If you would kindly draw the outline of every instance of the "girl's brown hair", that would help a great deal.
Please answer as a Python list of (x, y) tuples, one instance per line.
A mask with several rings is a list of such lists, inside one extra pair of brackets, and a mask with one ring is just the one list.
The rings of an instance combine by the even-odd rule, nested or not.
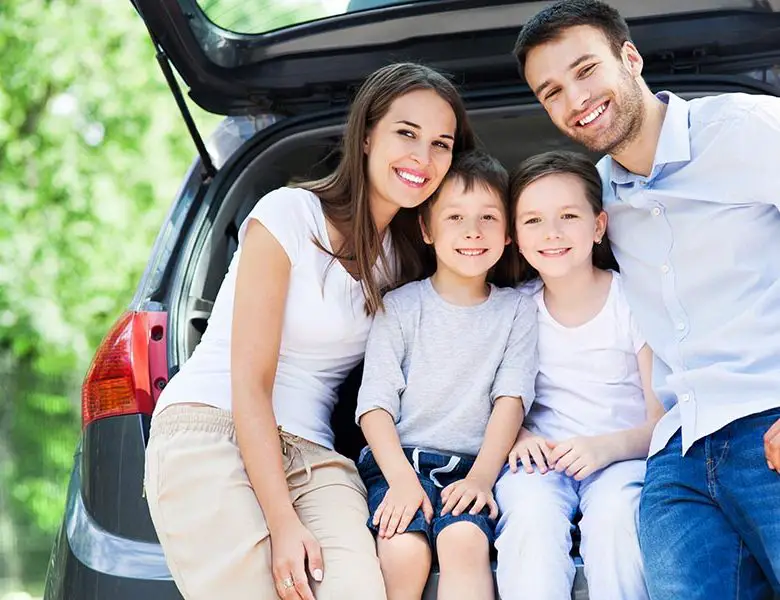
[(463, 151), (472, 149), (475, 145), (475, 138), (462, 100), (455, 86), (442, 74), (428, 67), (412, 63), (395, 63), (379, 69), (368, 77), (359, 90), (351, 106), (343, 138), (341, 159), (333, 173), (323, 179), (301, 185), (320, 197), (325, 216), (344, 236), (344, 244), (330, 252), (317, 241), (318, 247), (332, 256), (334, 260), (354, 261), (366, 301), (366, 313), (373, 315), (382, 308), (382, 289), (371, 268), (378, 259), (387, 271), (395, 275), (391, 288), (419, 278), (423, 275), (424, 244), (420, 233), (415, 209), (400, 209), (389, 225), (395, 253), (395, 265), (388, 265), (383, 250), (381, 239), (371, 214), (368, 193), (367, 158), (364, 151), (364, 142), (373, 126), (383, 118), (396, 98), (416, 90), (432, 90), (448, 102), (455, 114), (457, 125), (453, 147), (453, 158)]
[[(519, 197), (530, 184), (542, 177), (555, 174), (568, 174), (577, 177), (583, 184), (586, 198), (596, 216), (603, 212), (602, 189), (601, 177), (592, 161), (584, 154), (567, 151), (550, 151), (530, 157), (521, 163), (510, 176), (511, 222), (515, 225)], [(605, 270), (619, 270), (617, 262), (612, 252), (609, 240), (605, 234), (601, 244), (593, 243), (592, 260), (595, 267)], [(529, 281), (539, 277), (538, 273), (521, 254), (521, 282)]]

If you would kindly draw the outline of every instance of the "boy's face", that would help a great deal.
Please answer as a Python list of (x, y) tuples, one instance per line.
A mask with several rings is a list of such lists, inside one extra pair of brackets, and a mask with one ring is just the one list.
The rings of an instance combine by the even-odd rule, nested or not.
[(477, 182), (467, 193), (459, 177), (454, 177), (445, 182), (429, 212), (428, 227), (421, 223), (425, 242), (433, 245), (437, 259), (437, 272), (448, 271), (462, 278), (470, 278), (484, 276), (497, 263), (510, 239), (507, 235), (507, 218), (503, 202), (498, 193)]
[(639, 83), (642, 67), (642, 59), (635, 47), (629, 41), (624, 44), (619, 58), (614, 54), (608, 40), (602, 31), (594, 27), (584, 25), (567, 28), (555, 39), (528, 51), (524, 72), (526, 80), (556, 126), (566, 135), (594, 152), (615, 154), (638, 135), (642, 124), (644, 112), (642, 89)]
[(580, 179), (570, 174), (550, 174), (535, 180), (524, 189), (517, 201), (516, 232), (519, 248), (528, 263), (538, 271), (544, 279), (569, 276), (574, 271), (583, 268), (591, 268), (593, 243), (602, 239), (606, 230), (607, 216), (603, 211), (597, 216), (587, 199), (584, 185)]

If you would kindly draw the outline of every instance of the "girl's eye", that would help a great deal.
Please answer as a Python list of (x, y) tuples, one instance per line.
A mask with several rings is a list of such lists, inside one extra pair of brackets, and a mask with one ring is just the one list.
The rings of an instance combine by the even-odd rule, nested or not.
[(562, 218), (565, 219), (569, 220), (572, 219), (577, 219), (578, 217), (578, 215), (571, 213), (566, 213), (562, 215)]
[(537, 217), (533, 217), (526, 220), (524, 223), (526, 225), (539, 223), (540, 221), (541, 220)]

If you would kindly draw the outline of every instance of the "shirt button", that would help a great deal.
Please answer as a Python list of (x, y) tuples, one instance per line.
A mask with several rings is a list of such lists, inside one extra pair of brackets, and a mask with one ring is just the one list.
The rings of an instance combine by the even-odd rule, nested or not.
[(682, 321), (676, 323), (676, 328), (678, 331), (682, 331), (685, 329), (685, 325)]
[(680, 400), (683, 402), (688, 402), (690, 399), (690, 395), (687, 393), (685, 393), (680, 396)]
[(656, 207), (652, 208), (651, 212), (653, 216), (659, 216), (661, 213), (661, 211), (659, 207)]
[(662, 265), (661, 270), (664, 274), (668, 273), (670, 269), (668, 265), (667, 264), (663, 264), (665, 265)]

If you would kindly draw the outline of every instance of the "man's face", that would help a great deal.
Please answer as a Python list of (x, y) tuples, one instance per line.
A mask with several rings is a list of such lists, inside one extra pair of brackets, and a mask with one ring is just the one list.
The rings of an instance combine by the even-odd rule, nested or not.
[(638, 135), (644, 116), (642, 90), (638, 80), (643, 66), (641, 57), (630, 42), (624, 43), (620, 58), (614, 54), (605, 35), (598, 28), (582, 25), (564, 30), (558, 38), (534, 48), (528, 52), (525, 65), (525, 78), (556, 126), (566, 135), (594, 152), (616, 154)]

